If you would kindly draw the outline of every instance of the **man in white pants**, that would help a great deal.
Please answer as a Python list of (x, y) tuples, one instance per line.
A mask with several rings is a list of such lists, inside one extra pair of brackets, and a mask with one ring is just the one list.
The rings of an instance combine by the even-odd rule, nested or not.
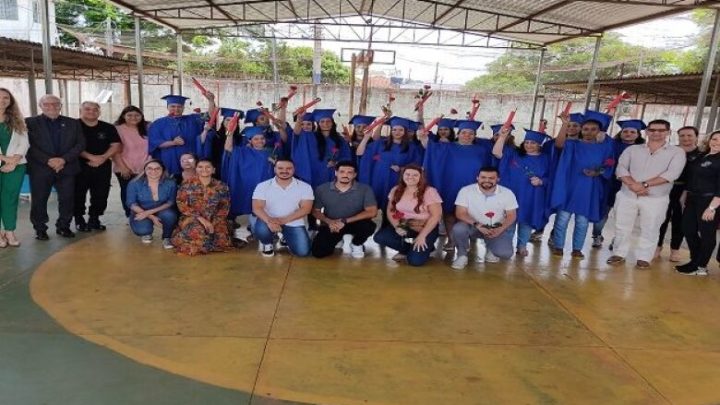
[(648, 269), (656, 248), (659, 229), (664, 219), (668, 204), (673, 181), (679, 177), (685, 165), (686, 157), (683, 149), (668, 143), (668, 136), (670, 132), (670, 123), (664, 120), (652, 120), (645, 131), (647, 138), (647, 143), (628, 147), (620, 156), (616, 174), (623, 184), (617, 195), (615, 205), (615, 224), (614, 255), (607, 260), (607, 264), (616, 265), (624, 262), (630, 248), (630, 240), (636, 219), (639, 217), (640, 234), (635, 252), (637, 269)]

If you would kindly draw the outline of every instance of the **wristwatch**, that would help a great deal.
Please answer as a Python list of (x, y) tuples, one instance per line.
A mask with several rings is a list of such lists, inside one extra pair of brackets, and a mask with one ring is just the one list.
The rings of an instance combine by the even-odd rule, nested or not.
[(641, 183), (644, 188), (649, 188), (650, 186), (647, 182), (643, 182)]

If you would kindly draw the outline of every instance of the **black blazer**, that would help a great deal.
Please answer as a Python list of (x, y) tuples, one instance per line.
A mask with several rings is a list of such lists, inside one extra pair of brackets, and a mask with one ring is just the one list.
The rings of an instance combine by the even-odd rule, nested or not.
[(75, 175), (80, 172), (79, 155), (85, 148), (85, 138), (78, 120), (63, 116), (59, 117), (61, 128), (61, 142), (59, 154), (55, 152), (48, 125), (44, 122), (45, 118), (42, 114), (37, 116), (26, 118), (30, 147), (27, 154), (28, 166), (28, 171), (35, 174), (55, 174), (54, 170), (47, 165), (48, 159), (61, 156), (65, 161), (65, 167), (57, 174), (62, 175)]

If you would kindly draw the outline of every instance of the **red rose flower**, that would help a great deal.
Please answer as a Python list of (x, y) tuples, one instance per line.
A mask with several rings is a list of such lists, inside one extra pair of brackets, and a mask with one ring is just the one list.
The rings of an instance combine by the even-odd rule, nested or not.
[(256, 103), (257, 106), (262, 106), (263, 104), (259, 99)]
[(491, 219), (495, 216), (495, 213), (493, 212), (488, 212), (484, 214), (486, 215), (485, 216)]
[(451, 108), (450, 113), (452, 115), (458, 114), (458, 110), (454, 109), (456, 108)]
[(393, 211), (392, 217), (393, 219), (400, 220), (404, 218), (404, 213), (399, 211), (395, 211), (394, 213)]
[(431, 86), (426, 84), (425, 86), (424, 84), (424, 89), (427, 90), (428, 90), (432, 87)]
[(609, 158), (604, 161), (604, 165), (609, 167), (613, 167), (615, 164), (616, 163), (614, 159), (613, 158)]
[(334, 147), (331, 149), (333, 154), (337, 153), (339, 150), (339, 148), (338, 147)]
[(290, 88), (293, 91), (297, 91), (298, 87), (297, 85), (291, 85)]
[(374, 162), (375, 161), (379, 161), (381, 157), (379, 153), (377, 155), (376, 153), (373, 157)]

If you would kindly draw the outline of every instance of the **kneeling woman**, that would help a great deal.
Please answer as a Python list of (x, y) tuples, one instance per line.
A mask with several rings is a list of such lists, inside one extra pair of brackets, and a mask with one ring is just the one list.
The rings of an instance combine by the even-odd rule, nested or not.
[(163, 247), (168, 250), (173, 248), (170, 238), (177, 221), (177, 215), (174, 209), (176, 199), (177, 187), (175, 181), (166, 174), (165, 167), (160, 160), (150, 160), (144, 166), (143, 173), (128, 184), (126, 204), (132, 212), (129, 218), (129, 224), (133, 232), (140, 237), (143, 243), (151, 243), (153, 239), (152, 235), (154, 225), (162, 228)]
[(398, 251), (393, 260), (400, 261), (406, 259), (411, 266), (421, 266), (428, 261), (438, 236), (438, 225), (442, 215), (442, 199), (435, 188), (428, 186), (421, 167), (413, 163), (403, 168), (398, 185), (393, 188), (388, 196), (389, 202), (386, 215), (390, 223), (382, 228), (374, 237), (375, 242)]
[(193, 255), (226, 250), (232, 246), (229, 233), (229, 222), (227, 217), (229, 212), (230, 202), (228, 187), (224, 183), (212, 177), (215, 171), (212, 162), (208, 159), (200, 159), (197, 165), (197, 177), (183, 183), (177, 194), (177, 205), (181, 216), (172, 238), (172, 242), (179, 253)]

